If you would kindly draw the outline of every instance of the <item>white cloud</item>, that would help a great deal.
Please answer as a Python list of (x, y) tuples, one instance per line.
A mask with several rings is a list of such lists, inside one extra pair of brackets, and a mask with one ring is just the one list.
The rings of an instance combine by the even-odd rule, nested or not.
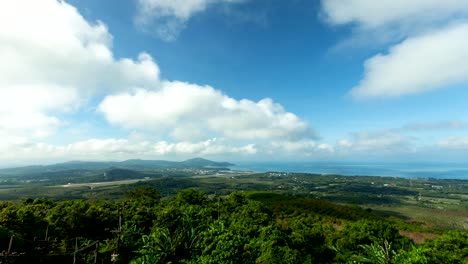
[(338, 146), (341, 150), (353, 152), (368, 152), (372, 155), (378, 154), (378, 152), (382, 152), (395, 153), (403, 151), (410, 151), (410, 145), (408, 141), (400, 135), (396, 133), (386, 132), (378, 132), (376, 133), (355, 133), (351, 134), (351, 137), (347, 139), (343, 139), (338, 142)]
[(374, 160), (378, 161), (387, 160), (396, 160), (401, 161), (406, 158), (409, 160), (431, 160), (438, 156), (443, 156), (440, 160), (458, 159), (458, 156), (449, 156), (454, 154), (456, 150), (468, 150), (468, 137), (463, 136), (467, 128), (466, 122), (453, 120), (452, 121), (416, 122), (408, 123), (398, 127), (389, 128), (371, 131), (362, 131), (351, 133), (348, 136), (337, 141), (333, 147), (335, 156), (350, 160)]
[(318, 143), (314, 141), (305, 140), (290, 142), (292, 141), (274, 141), (262, 146), (262, 151), (271, 155), (280, 156), (288, 155), (299, 156), (310, 156), (316, 154), (323, 155), (332, 154), (335, 152), (335, 148), (329, 144), (323, 143)]
[(172, 41), (176, 39), (180, 32), (180, 31), (184, 29), (188, 20), (193, 16), (206, 10), (209, 6), (226, 3), (240, 3), (247, 0), (137, 0), (137, 14), (135, 17), (135, 25), (145, 31), (154, 32), (160, 39), (167, 41)]
[(468, 127), (468, 124), (465, 122), (457, 120), (452, 120), (448, 121), (428, 122), (418, 122), (408, 123), (399, 128), (393, 130), (407, 132), (431, 132), (437, 130), (457, 130), (464, 129)]
[(365, 75), (359, 84), (352, 90), (352, 95), (357, 98), (376, 97), (392, 97), (420, 93), (468, 82), (467, 73), (468, 41), (465, 37), (468, 29), (468, 2), (463, 0), (415, 0), (411, 1), (401, 0), (322, 0), (322, 15), (327, 22), (332, 25), (350, 25), (353, 31), (352, 37), (337, 45), (341, 48), (357, 45), (372, 46), (393, 43), (387, 54), (378, 54), (367, 60), (364, 65)]
[(141, 53), (136, 61), (127, 58), (115, 59), (112, 53), (112, 37), (103, 22), (90, 23), (83, 18), (75, 8), (62, 1), (51, 0), (33, 1), (20, 0), (2, 2), (0, 10), (0, 53), (5, 63), (0, 64), (2, 75), (0, 86), (8, 86), (22, 84), (53, 84), (78, 90), (115, 89), (126, 88), (130, 85), (135, 86), (145, 86), (152, 85), (159, 79), (159, 69), (148, 54)]
[(334, 25), (355, 24), (365, 29), (369, 29), (398, 24), (402, 27), (414, 26), (418, 24), (424, 24), (443, 21), (445, 19), (468, 14), (468, 2), (463, 0), (413, 0), (409, 1), (405, 0), (381, 0), (377, 1), (373, 0), (322, 0), (322, 12), (327, 22)]
[(171, 143), (163, 141), (156, 143), (154, 147), (154, 151), (160, 155), (177, 155), (202, 156), (223, 155), (230, 154), (251, 155), (256, 154), (257, 150), (254, 144), (250, 144), (242, 146), (235, 146), (231, 145), (223, 140), (219, 140), (215, 138), (204, 141), (194, 143), (190, 142), (183, 142)]
[(147, 87), (157, 85), (159, 77), (159, 68), (148, 54), (142, 53), (137, 60), (112, 58), (112, 37), (103, 23), (99, 22), (92, 24), (86, 21), (75, 8), (62, 1), (50, 0), (36, 1), (16, 0), (14, 1), (1, 1), (0, 6), (0, 63), (0, 136), (7, 141), (18, 136), (43, 137), (51, 135), (62, 124), (57, 114), (75, 110), (93, 94), (124, 89), (130, 86)]
[(351, 90), (352, 95), (358, 98), (399, 96), (418, 93), (443, 88), (448, 86), (468, 82), (468, 30), (468, 23), (462, 23), (419, 36), (409, 38), (401, 43), (391, 48), (388, 54), (378, 54), (365, 62), (365, 76), (358, 85)]
[(74, 104), (79, 100), (77, 93), (69, 89), (52, 85), (44, 85), (40, 84), (24, 85), (13, 83), (11, 85), (5, 84), (5, 86), (0, 85), (0, 134), (4, 140), (9, 140), (9, 136), (26, 136), (36, 138), (43, 138), (53, 134), (56, 129), (60, 126), (61, 122), (58, 118), (48, 114), (49, 111), (58, 110), (66, 111), (74, 108)]
[(9, 163), (27, 160), (29, 164), (33, 163), (52, 162), (67, 160), (122, 160), (135, 158), (150, 159), (184, 159), (199, 156), (218, 159), (252, 159), (252, 157), (271, 157), (280, 158), (320, 156), (334, 154), (334, 148), (326, 144), (319, 144), (308, 140), (294, 142), (278, 140), (259, 144), (247, 143), (246, 144), (221, 138), (212, 138), (201, 141), (181, 141), (175, 142), (163, 141), (153, 141), (143, 138), (130, 136), (129, 138), (94, 138), (60, 145), (32, 141), (25, 138), (18, 138), (13, 141), (0, 143), (0, 160)]
[(324, 143), (320, 143), (322, 144), (318, 144), (317, 147), (318, 150), (330, 153), (334, 153), (335, 151), (335, 147), (332, 146), (332, 145)]
[(92, 160), (120, 160), (134, 158), (147, 158), (152, 159), (164, 157), (181, 158), (187, 158), (197, 156), (219, 156), (234, 155), (241, 156), (245, 155), (250, 156), (257, 153), (256, 147), (252, 144), (242, 145), (238, 145), (218, 139), (210, 139), (205, 141), (195, 142), (179, 142), (173, 143), (165, 141), (161, 141), (153, 142), (145, 140), (118, 139), (114, 138), (94, 139), (85, 140), (63, 145), (54, 145), (50, 144), (33, 142), (23, 138), (18, 138), (14, 141), (0, 143), (0, 160), (13, 162), (19, 160), (18, 156), (31, 162), (57, 161), (65, 158), (69, 159)]
[(461, 136), (463, 137), (452, 137), (443, 139), (439, 141), (437, 145), (442, 148), (446, 149), (457, 150), (467, 150), (468, 148), (468, 137), (464, 136), (466, 137)]
[(315, 138), (315, 134), (307, 124), (292, 113), (285, 111), (283, 107), (269, 99), (265, 99), (255, 102), (246, 99), (236, 100), (208, 86), (201, 86), (180, 82), (163, 82), (162, 89), (158, 91), (139, 90), (134, 93), (124, 93), (107, 96), (100, 105), (99, 109), (111, 123), (130, 129), (140, 129), (156, 131), (168, 131), (175, 138), (179, 140), (191, 140), (209, 137), (213, 135), (229, 139), (246, 140), (269, 140), (278, 139), (294, 141), (306, 138)]
[[(237, 100), (211, 87), (161, 79), (159, 67), (150, 55), (142, 51), (136, 59), (115, 58), (112, 49), (112, 37), (105, 24), (99, 21), (91, 23), (84, 19), (77, 9), (63, 1), (49, 0), (17, 0), (0, 2), (0, 93), (0, 161), (82, 159), (120, 159), (140, 157), (152, 158), (208, 155), (251, 155), (265, 152), (256, 145), (274, 141), (291, 142), (314, 139), (315, 135), (308, 124), (268, 98), (255, 102), (247, 99)], [(167, 14), (183, 20), (213, 4), (239, 1), (220, 1), (199, 1), (187, 6), (181, 1), (166, 1)], [(70, 116), (90, 120), (85, 122), (101, 127), (98, 132), (104, 139), (85, 139), (94, 136), (92, 131), (73, 137), (80, 141), (74, 142), (64, 134), (66, 128), (71, 132), (76, 125)], [(109, 122), (131, 130), (130, 138), (105, 138), (108, 127), (92, 117), (97, 102), (99, 109)], [(105, 99), (99, 104), (100, 97)]]

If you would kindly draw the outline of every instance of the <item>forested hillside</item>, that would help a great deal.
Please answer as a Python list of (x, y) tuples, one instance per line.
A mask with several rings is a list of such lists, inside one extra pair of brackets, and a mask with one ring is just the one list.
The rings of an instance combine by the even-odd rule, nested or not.
[(468, 233), (461, 231), (440, 232), (422, 244), (418, 244), (402, 234), (422, 232), (417, 226), (399, 224), (355, 206), (345, 206), (310, 198), (303, 198), (266, 192), (234, 193), (224, 197), (212, 196), (190, 189), (183, 190), (174, 196), (163, 200), (155, 188), (142, 187), (128, 191), (126, 199), (118, 201), (97, 200), (57, 201), (40, 198), (23, 200), (19, 203), (4, 202), (0, 204), (0, 245), (3, 251), (0, 263), (206, 263), (422, 263), (468, 263)]

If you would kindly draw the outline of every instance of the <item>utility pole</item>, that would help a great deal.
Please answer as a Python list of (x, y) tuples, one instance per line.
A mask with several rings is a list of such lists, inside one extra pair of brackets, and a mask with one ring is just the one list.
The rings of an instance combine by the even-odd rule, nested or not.
[(118, 259), (119, 254), (118, 252), (119, 248), (120, 238), (122, 232), (121, 228), (122, 222), (122, 216), (123, 215), (119, 214), (119, 225), (117, 230), (113, 230), (110, 232), (117, 234), (116, 243), (116, 247), (114, 251), (111, 256), (111, 261), (115, 263)]
[(14, 235), (13, 234), (10, 238), (8, 248), (7, 250), (3, 250), (0, 254), (0, 256), (2, 259), (1, 258), (0, 263), (11, 263), (9, 262), (18, 263), (15, 261), (10, 260), (11, 257), (19, 257), (26, 253), (22, 253), (12, 252), (12, 247), (14, 239)]
[(75, 246), (74, 255), (74, 259), (73, 264), (76, 264), (76, 254), (78, 251), (78, 239), (76, 236), (75, 241)]
[(98, 253), (99, 242), (96, 243), (95, 253), (94, 251), (95, 258), (94, 263), (96, 264), (97, 263), (97, 259)]
[(219, 222), (220, 214), (220, 199), (218, 196), (218, 219), (217, 219)]
[(14, 236), (12, 235), (10, 239), (9, 245), (8, 249), (7, 254), (10, 255), (13, 242)]
[(44, 241), (48, 241), (48, 236), (49, 226), (47, 226), (45, 237)]
[[(11, 252), (11, 250), (13, 242), (14, 237), (13, 234), (10, 238), (8, 249), (9, 250), (3, 250), (2, 254), (0, 255), (4, 258), (5, 262), (5, 263), (9, 263), (8, 258), (9, 260), (9, 257), (17, 256), (16, 254), (12, 255)], [(3, 263), (3, 259), (1, 262), (0, 260), (0, 263)]]

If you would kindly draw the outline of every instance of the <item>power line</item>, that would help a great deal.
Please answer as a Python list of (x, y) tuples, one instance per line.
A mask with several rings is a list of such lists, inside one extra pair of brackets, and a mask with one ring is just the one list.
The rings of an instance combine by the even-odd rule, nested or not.
[(92, 251), (93, 246), (95, 246), (94, 253), (94, 263), (97, 263), (97, 259), (99, 244), (99, 240), (94, 241), (91, 243), (81, 248), (78, 248), (78, 238), (76, 238), (75, 242), (74, 261), (73, 263), (76, 264), (77, 262), (77, 254), (83, 252), (87, 252)]

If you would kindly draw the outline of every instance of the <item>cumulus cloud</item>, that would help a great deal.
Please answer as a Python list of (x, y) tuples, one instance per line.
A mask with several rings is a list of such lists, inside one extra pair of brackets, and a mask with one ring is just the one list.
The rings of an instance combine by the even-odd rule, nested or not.
[(350, 25), (353, 34), (338, 43), (332, 50), (349, 50), (349, 48), (363, 47), (368, 48), (376, 48), (380, 49), (390, 43), (394, 44), (402, 41), (407, 37), (418, 35), (455, 21), (468, 15), (468, 5), (466, 1), (460, 0), (439, 1), (437, 0), (416, 0), (412, 1), (398, 0), (383, 0), (379, 1), (367, 0), (322, 0), (321, 16), (326, 23), (333, 26), (337, 26)]
[(280, 105), (267, 98), (256, 102), (247, 99), (236, 100), (209, 86), (201, 86), (180, 82), (164, 82), (160, 91), (139, 90), (133, 93), (124, 93), (107, 96), (99, 106), (99, 110), (103, 113), (109, 122), (130, 129), (141, 129), (153, 131), (167, 130), (177, 140), (192, 140), (204, 137), (216, 136), (229, 139), (244, 140), (271, 140), (278, 139), (294, 141), (306, 138), (316, 139), (316, 137), (310, 126), (292, 113), (288, 112)]
[[(119, 159), (141, 157), (151, 158), (208, 155), (250, 155), (267, 152), (257, 147), (258, 143), (275, 141), (290, 142), (315, 139), (315, 134), (307, 123), (268, 98), (255, 102), (247, 99), (237, 100), (212, 87), (161, 79), (159, 67), (149, 54), (142, 52), (135, 59), (115, 57), (112, 50), (112, 36), (103, 21), (89, 22), (72, 6), (63, 1), (49, 0), (34, 1), (17, 0), (0, 2), (0, 74), (0, 161), (80, 159)], [(49, 143), (65, 128), (72, 130), (76, 122), (68, 119), (70, 114), (82, 119), (93, 118), (96, 106), (109, 123), (132, 130), (129, 138), (88, 139), (91, 132), (73, 142), (62, 133), (56, 143)], [(226, 0), (222, 1), (194, 1), (187, 5), (185, 1), (161, 1), (159, 7), (168, 15), (186, 21), (193, 15), (216, 3), (239, 2)], [(102, 128), (103, 132), (109, 124), (97, 120), (91, 120)]]
[(364, 77), (357, 86), (352, 89), (351, 94), (356, 98), (393, 97), (426, 92), (468, 82), (467, 73), (468, 42), (466, 38), (468, 27), (467, 19), (468, 15), (468, 2), (460, 0), (439, 1), (435, 0), (418, 0), (412, 1), (396, 0), (384, 0), (380, 1), (366, 0), (322, 0), (322, 15), (330, 25), (350, 25), (353, 30), (353, 36), (340, 45), (345, 46), (350, 43), (359, 43), (371, 46), (376, 43), (392, 44), (387, 53), (378, 54), (365, 61), (364, 66), (365, 70)]
[(112, 52), (112, 38), (107, 28), (102, 22), (90, 23), (83, 18), (74, 7), (62, 1), (51, 0), (35, 1), (18, 0), (3, 2), (0, 11), (0, 53), (5, 63), (0, 64), (2, 75), (0, 82), (1, 87), (16, 85), (38, 84), (53, 84), (77, 90), (120, 89), (130, 86), (144, 86), (152, 85), (159, 79), (159, 69), (149, 54), (141, 53), (136, 61), (127, 58), (115, 59)]
[(365, 76), (358, 86), (354, 87), (351, 92), (353, 96), (360, 98), (367, 97), (377, 97), (400, 96), (410, 94), (418, 93), (441, 88), (452, 85), (468, 82), (468, 40), (466, 37), (468, 33), (468, 23), (462, 23), (420, 36), (409, 38), (401, 43), (391, 48), (388, 54), (378, 54), (365, 62)]
[(20, 135), (42, 137), (50, 135), (58, 128), (62, 121), (53, 114), (76, 110), (90, 96), (99, 92), (121, 90), (131, 86), (146, 87), (157, 83), (159, 76), (159, 69), (150, 56), (143, 53), (135, 60), (125, 58), (115, 59), (112, 53), (112, 37), (103, 23), (97, 22), (93, 24), (86, 21), (75, 8), (62, 1), (51, 0), (37, 1), (16, 0), (2, 2), (0, 8), (0, 56), (3, 60), (0, 64), (0, 133), (4, 140)]
[(159, 142), (155, 144), (154, 149), (155, 152), (160, 155), (179, 155), (204, 156), (219, 155), (234, 154), (249, 155), (256, 154), (257, 150), (254, 144), (250, 144), (242, 146), (233, 146), (223, 140), (219, 140), (215, 138), (199, 142), (183, 142), (171, 143), (164, 141)]
[(193, 16), (206, 10), (210, 6), (218, 4), (241, 3), (247, 0), (137, 0), (137, 14), (135, 17), (135, 25), (143, 30), (151, 32), (163, 40), (168, 41), (172, 41), (176, 39), (179, 34), (185, 27), (188, 20)]

